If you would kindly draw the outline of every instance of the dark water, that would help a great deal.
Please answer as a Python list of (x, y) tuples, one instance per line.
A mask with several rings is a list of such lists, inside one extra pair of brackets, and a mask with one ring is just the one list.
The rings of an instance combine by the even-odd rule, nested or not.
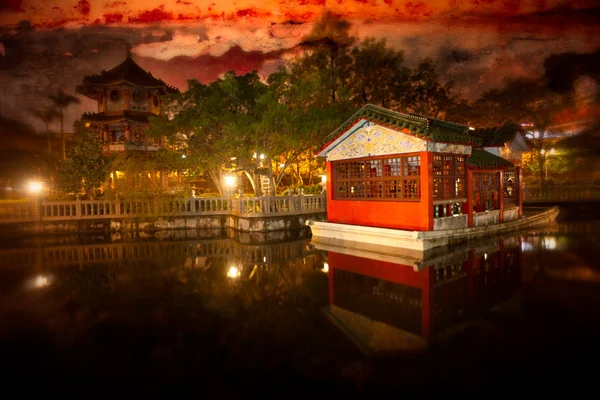
[(564, 208), (556, 225), (446, 251), (417, 260), (318, 249), (304, 234), (238, 235), (228, 232), (174, 232), (142, 237), (114, 236), (62, 236), (4, 241), (0, 249), (0, 370), (6, 388), (14, 386), (22, 393), (47, 392), (72, 395), (169, 394), (181, 392), (222, 397), (274, 396), (299, 397), (324, 393), (343, 395), (394, 390), (393, 394), (475, 392), (482, 394), (511, 393), (551, 393), (566, 388), (573, 394), (595, 387), (600, 351), (600, 217), (594, 208)]

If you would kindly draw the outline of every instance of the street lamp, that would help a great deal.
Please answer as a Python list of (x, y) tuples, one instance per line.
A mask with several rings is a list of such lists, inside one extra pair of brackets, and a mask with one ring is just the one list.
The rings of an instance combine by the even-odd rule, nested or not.
[[(553, 155), (555, 155), (556, 152), (554, 148), (551, 148), (547, 153), (545, 149), (543, 149), (539, 152), (543, 155), (548, 154), (548, 156)], [(547, 181), (548, 177), (548, 161), (546, 158), (545, 167), (545, 178)]]
[(33, 180), (35, 181), (29, 181), (27, 184), (27, 188), (28, 192), (34, 195), (38, 195), (42, 192), (43, 186), (42, 182)]
[(229, 194), (232, 195), (234, 190), (235, 184), (236, 186), (237, 177), (233, 175), (228, 175), (224, 177), (224, 182)]

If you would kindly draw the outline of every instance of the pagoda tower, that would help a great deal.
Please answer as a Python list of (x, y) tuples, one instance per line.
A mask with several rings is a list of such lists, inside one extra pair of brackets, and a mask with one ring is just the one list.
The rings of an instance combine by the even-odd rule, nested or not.
[(86, 127), (97, 128), (104, 145), (105, 154), (129, 151), (157, 151), (160, 144), (158, 139), (148, 138), (145, 131), (149, 127), (148, 118), (153, 115), (161, 115), (161, 97), (167, 94), (178, 93), (177, 89), (154, 77), (133, 61), (130, 49), (128, 46), (126, 60), (110, 70), (84, 77), (82, 85), (77, 86), (76, 92), (97, 101), (97, 113), (84, 113), (82, 119)]
[[(97, 101), (97, 113), (84, 113), (81, 118), (86, 127), (97, 130), (103, 144), (103, 155), (120, 155), (127, 156), (135, 154), (146, 156), (152, 156), (162, 145), (160, 138), (151, 138), (147, 136), (146, 131), (149, 127), (149, 116), (161, 114), (161, 97), (168, 94), (179, 93), (178, 89), (168, 85), (160, 79), (154, 77), (133, 61), (129, 45), (128, 45), (126, 60), (110, 70), (84, 77), (83, 83), (76, 88), (76, 92)], [(162, 188), (168, 186), (167, 171), (150, 171), (131, 173), (126, 174), (120, 171), (112, 171), (110, 187), (116, 190), (118, 177), (122, 177), (127, 182), (126, 186), (130, 188), (143, 186), (142, 182), (144, 176), (148, 176), (154, 187), (159, 179)]]

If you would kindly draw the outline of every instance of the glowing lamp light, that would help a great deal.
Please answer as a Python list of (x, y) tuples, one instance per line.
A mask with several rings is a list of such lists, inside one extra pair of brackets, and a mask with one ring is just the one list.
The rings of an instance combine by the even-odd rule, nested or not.
[(227, 277), (230, 278), (234, 278), (232, 279), (238, 278), (241, 276), (241, 272), (240, 271), (237, 267), (233, 266), (231, 266), (228, 271), (227, 273)]
[(91, 123), (89, 122), (87, 122), (83, 125), (87, 128), (89, 128), (91, 125)]
[(186, 157), (186, 155), (184, 154), (180, 157), (183, 159), (187, 158)]
[(322, 183), (326, 183), (327, 181), (327, 176), (325, 175), (321, 175), (321, 181)]
[(225, 185), (229, 187), (233, 187), (236, 183), (237, 178), (236, 177), (232, 175), (229, 175), (224, 178), (225, 184)]
[(322, 272), (327, 273), (328, 273), (329, 269), (329, 266), (327, 262), (326, 261), (323, 265)]
[(33, 285), (36, 288), (43, 288), (49, 286), (50, 282), (50, 281), (47, 276), (42, 275), (38, 275), (34, 280)]
[(43, 186), (41, 182), (37, 181), (29, 181), (27, 185), (27, 189), (30, 193), (35, 194), (39, 194), (42, 190)]
[(265, 156), (264, 154), (260, 154), (259, 158), (262, 160), (264, 160)]

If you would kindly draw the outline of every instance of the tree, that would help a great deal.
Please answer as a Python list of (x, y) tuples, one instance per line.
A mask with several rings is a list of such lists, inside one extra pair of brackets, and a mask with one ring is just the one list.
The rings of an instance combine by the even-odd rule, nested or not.
[(148, 133), (152, 136), (164, 136), (172, 149), (184, 150), (190, 164), (207, 173), (222, 195), (225, 191), (223, 180), (226, 171), (234, 169), (245, 173), (256, 192), (257, 188), (255, 177), (256, 160), (252, 161), (254, 154), (261, 145), (261, 139), (249, 127), (253, 125), (257, 118), (256, 100), (266, 91), (266, 86), (261, 82), (256, 72), (238, 76), (233, 72), (227, 72), (224, 77), (206, 86), (194, 80), (188, 81), (189, 87), (186, 92), (174, 95), (163, 103), (165, 107), (165, 117), (153, 117), (150, 122), (152, 126)]
[(45, 124), (45, 129), (48, 141), (48, 153), (50, 154), (52, 153), (51, 138), (51, 132), (49, 126), (55, 119), (59, 118), (60, 114), (54, 107), (46, 107), (42, 110), (34, 109), (30, 109), (30, 112)]
[(357, 40), (349, 34), (350, 23), (327, 11), (315, 24), (311, 32), (303, 38), (302, 45), (309, 50), (301, 59), (298, 65), (307, 70), (311, 70), (317, 73), (326, 93), (330, 94), (330, 102), (334, 103), (344, 97), (343, 93), (350, 75), (350, 67), (352, 63), (352, 58), (350, 53), (351, 47)]
[(451, 81), (444, 85), (439, 82), (439, 76), (436, 71), (437, 65), (430, 59), (425, 59), (420, 62), (416, 69), (410, 71), (408, 88), (401, 87), (395, 94), (395, 99), (399, 108), (416, 113), (431, 117), (436, 118), (443, 112), (451, 108), (456, 100), (450, 93), (454, 83)]
[(107, 180), (109, 172), (108, 164), (102, 155), (102, 144), (97, 133), (84, 127), (80, 121), (76, 121), (74, 127), (75, 143), (69, 150), (67, 158), (61, 162), (59, 169), (61, 177), (62, 189), (66, 192), (82, 193), (83, 197), (93, 196), (93, 191), (98, 188)]
[(371, 103), (385, 107), (391, 107), (395, 94), (406, 93), (409, 88), (409, 70), (403, 66), (404, 60), (402, 51), (397, 52), (387, 47), (385, 39), (377, 41), (373, 38), (367, 38), (354, 48), (351, 53), (353, 58), (352, 71), (348, 84), (351, 95), (351, 99), (355, 105), (360, 107), (367, 103)]
[(538, 168), (537, 169), (539, 184), (543, 185), (545, 178), (545, 164), (550, 151), (550, 147), (547, 140), (549, 136), (560, 134), (552, 130), (553, 120), (564, 105), (563, 97), (550, 89), (544, 80), (520, 77), (506, 79), (503, 87), (486, 92), (482, 96), (474, 105), (475, 110), (472, 114), (472, 119), (483, 126), (500, 125), (508, 120), (528, 126), (526, 133), (530, 144), (536, 155)]
[(61, 89), (54, 95), (49, 95), (48, 97), (53, 103), (59, 113), (60, 128), (63, 160), (66, 158), (66, 150), (64, 130), (64, 110), (71, 105), (80, 103), (80, 101), (77, 97), (67, 94)]
[(281, 183), (286, 171), (291, 165), (314, 158), (315, 149), (325, 135), (332, 131), (351, 115), (353, 108), (345, 108), (341, 102), (328, 107), (306, 107), (302, 100), (309, 91), (304, 86), (311, 86), (311, 81), (297, 82), (295, 86), (281, 85), (282, 79), (290, 79), (285, 77), (286, 71), (279, 71), (278, 75), (272, 76), (268, 90), (257, 102), (259, 113), (259, 117), (251, 128), (255, 136), (261, 139), (260, 148), (265, 157), (265, 165), (267, 169), (264, 173), (268, 176), (274, 189)]

